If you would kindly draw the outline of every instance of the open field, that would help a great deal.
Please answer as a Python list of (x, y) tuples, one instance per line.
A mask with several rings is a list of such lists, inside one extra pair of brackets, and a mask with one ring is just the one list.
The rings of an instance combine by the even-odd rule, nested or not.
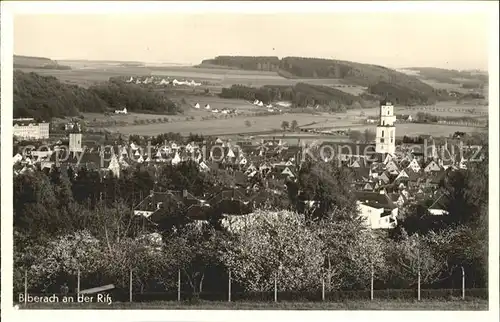
[(85, 87), (87, 87), (97, 83), (108, 81), (110, 77), (127, 76), (139, 74), (140, 75), (149, 75), (150, 71), (144, 68), (138, 67), (112, 67), (108, 68), (88, 69), (84, 68), (80, 69), (64, 70), (41, 69), (33, 68), (18, 68), (25, 73), (34, 72), (43, 76), (53, 76), (66, 83), (78, 85)]
[[(310, 129), (319, 128), (323, 130), (356, 130), (363, 131), (367, 129), (375, 131), (376, 124), (364, 124), (354, 117), (341, 117), (333, 115), (320, 115), (289, 113), (284, 114), (263, 116), (242, 116), (233, 118), (204, 120), (199, 119), (184, 121), (156, 124), (134, 125), (123, 127), (108, 127), (107, 130), (124, 134), (152, 135), (156, 135), (167, 132), (177, 132), (183, 135), (194, 133), (209, 135), (230, 135), (243, 134), (252, 135), (274, 133), (281, 133), (280, 128), (283, 121), (291, 122), (296, 119), (299, 126), (303, 126)], [(413, 136), (427, 134), (435, 136), (448, 136), (456, 131), (471, 132), (476, 132), (486, 131), (487, 128), (450, 125), (430, 124), (404, 123), (398, 123), (396, 126), (397, 137), (401, 137), (405, 135), (409, 135)], [(247, 119), (251, 124), (251, 126), (246, 126)]]
[[(401, 137), (405, 135), (412, 136), (422, 135), (443, 136), (447, 136), (451, 135), (457, 131), (460, 131), (468, 133), (475, 132), (484, 132), (488, 130), (486, 128), (449, 125), (433, 124), (405, 123), (396, 123), (396, 136)], [(332, 127), (331, 130), (344, 130), (349, 129), (353, 130), (364, 131), (367, 129), (375, 130), (375, 125), (365, 124), (354, 126), (336, 127)]]
[[(127, 122), (129, 126), (107, 127), (111, 131), (117, 131), (124, 134), (155, 135), (166, 132), (178, 132), (184, 135), (191, 133), (200, 133), (208, 135), (263, 134), (280, 132), (282, 122), (296, 120), (299, 126), (306, 129), (341, 130), (353, 129), (363, 131), (367, 129), (374, 130), (376, 125), (364, 123), (365, 118), (369, 116), (376, 117), (379, 112), (379, 108), (369, 108), (361, 110), (349, 110), (344, 113), (287, 113), (275, 115), (259, 116), (254, 116), (255, 113), (266, 111), (265, 107), (257, 107), (250, 103), (243, 100), (229, 99), (222, 99), (217, 97), (203, 96), (183, 96), (178, 96), (178, 100), (182, 97), (189, 106), (200, 103), (201, 109), (187, 108), (183, 115), (165, 115), (137, 114), (104, 116), (97, 114), (85, 114), (86, 120), (110, 118), (119, 122)], [(418, 106), (410, 108), (406, 107), (396, 107), (396, 114), (409, 114), (414, 116), (419, 112), (424, 112), (442, 116), (470, 116), (485, 120), (487, 116), (487, 107), (481, 106), (476, 109), (485, 115), (466, 112), (473, 106), (462, 104), (463, 105), (440, 103), (433, 107)], [(397, 123), (396, 128), (398, 136), (428, 134), (439, 136), (448, 136), (457, 131), (471, 132), (476, 131), (484, 131), (484, 128), (480, 128), (452, 125)], [(212, 109), (236, 109), (240, 115), (232, 118), (223, 118), (220, 114), (217, 119), (201, 120), (203, 118), (214, 114), (202, 108), (208, 103)], [(141, 119), (156, 119), (165, 117), (169, 119), (169, 123), (146, 124), (136, 125), (133, 121)], [(195, 117), (187, 122), (186, 117)], [(247, 120), (251, 123), (250, 127), (245, 124)]]
[[(283, 85), (292, 86), (300, 82), (318, 85), (331, 86), (343, 91), (356, 95), (363, 93), (366, 89), (360, 86), (345, 84), (340, 79), (288, 79), (281, 76), (274, 72), (256, 71), (249, 71), (226, 69), (183, 67), (127, 67), (109, 65), (92, 65), (88, 67), (81, 65), (73, 65), (73, 70), (49, 70), (33, 68), (18, 68), (25, 72), (35, 72), (41, 75), (49, 76), (54, 76), (64, 82), (84, 86), (86, 87), (99, 82), (107, 81), (110, 77), (149, 76), (151, 75), (173, 79), (187, 79), (202, 82), (208, 82), (209, 84), (202, 87), (207, 88), (213, 91), (219, 91), (224, 87), (229, 87), (236, 84), (258, 87), (266, 85)], [(66, 64), (62, 60), (61, 64)]]
[(426, 300), (418, 301), (380, 300), (368, 301), (356, 300), (340, 302), (247, 302), (240, 301), (230, 302), (200, 301), (196, 303), (170, 301), (137, 303), (119, 302), (109, 305), (102, 303), (87, 303), (83, 304), (77, 303), (35, 304), (28, 304), (28, 307), (20, 306), (20, 308), (33, 309), (139, 309), (202, 310), (247, 310), (251, 309), (256, 310), (477, 310), (488, 310), (488, 300), (483, 300), (473, 299), (464, 301), (460, 300)]
[[(111, 131), (116, 131), (123, 134), (156, 135), (161, 133), (170, 132), (177, 132), (185, 135), (191, 133), (196, 133), (210, 135), (224, 135), (242, 133), (250, 133), (271, 131), (280, 129), (282, 121), (291, 122), (296, 119), (299, 125), (321, 120), (318, 116), (306, 114), (282, 114), (280, 115), (258, 116), (238, 117), (225, 119), (197, 120), (160, 124), (134, 125), (123, 127), (107, 128)], [(246, 126), (245, 122), (250, 120), (251, 126)]]

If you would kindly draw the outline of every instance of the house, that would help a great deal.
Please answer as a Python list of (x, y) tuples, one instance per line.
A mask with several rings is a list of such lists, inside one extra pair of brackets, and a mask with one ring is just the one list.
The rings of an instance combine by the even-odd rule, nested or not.
[(392, 160), (388, 162), (385, 167), (386, 171), (390, 173), (392, 175), (398, 175), (400, 171), (398, 166), (395, 161), (396, 160)]
[(449, 213), (448, 211), (441, 209), (428, 209), (428, 213), (435, 216), (439, 216), (448, 215)]
[(37, 122), (32, 118), (19, 118), (17, 119), (13, 119), (13, 136), (24, 139), (32, 139), (37, 140), (44, 139), (48, 139), (49, 137), (50, 124), (45, 122)]
[(292, 171), (291, 171), (289, 167), (286, 167), (281, 173), (281, 175), (289, 178), (295, 178), (295, 176)]
[(413, 172), (418, 173), (421, 169), (421, 168), (417, 160), (416, 159), (412, 159), (414, 160), (411, 160), (409, 164), (408, 164), (406, 168), (409, 168), (413, 170)]
[(13, 158), (13, 162), (14, 164), (22, 161), (23, 160), (23, 156), (21, 154), (17, 153)]
[(181, 161), (181, 159), (178, 152), (176, 152), (174, 157), (171, 161), (172, 166), (173, 165), (176, 165), (180, 163)]
[(200, 171), (204, 172), (208, 172), (210, 169), (210, 168), (206, 163), (205, 161), (201, 161), (199, 164), (199, 167)]
[(356, 195), (358, 211), (360, 215), (365, 221), (366, 226), (373, 229), (390, 229), (396, 227), (397, 223), (398, 209), (388, 194), (387, 195), (383, 189), (380, 193), (374, 192), (359, 191), (355, 193)]
[(405, 170), (402, 170), (395, 179), (394, 181), (399, 184), (401, 181), (405, 182), (409, 180), (409, 177)]
[(120, 163), (118, 159), (114, 153), (113, 154), (107, 168), (116, 178), (119, 178), (120, 176), (120, 167), (121, 169)]
[(127, 108), (125, 107), (121, 110), (115, 110), (114, 113), (117, 114), (127, 114)]
[(433, 160), (431, 160), (424, 169), (424, 172), (428, 173), (432, 172), (436, 172), (441, 170), (441, 167)]

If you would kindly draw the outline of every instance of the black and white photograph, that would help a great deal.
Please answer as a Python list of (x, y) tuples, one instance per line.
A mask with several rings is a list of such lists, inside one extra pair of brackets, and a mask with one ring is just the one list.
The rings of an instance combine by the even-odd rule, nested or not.
[[(296, 313), (305, 319), (310, 311), (321, 311), (331, 321), (339, 311), (398, 311), (401, 318), (413, 311), (455, 311), (454, 319), (498, 316), (498, 29), (498, 2), (410, 2), (354, 2), (350, 3), (262, 2), (173, 2), (105, 2), (41, 3), (2, 2), (2, 47), (9, 41), (10, 54), (2, 48), (2, 312), (16, 315), (44, 309), (66, 319), (79, 311), (108, 310), (117, 314), (123, 310), (167, 310), (199, 313), (196, 322), (217, 311), (221, 320), (250, 319), (255, 312)], [(149, 315), (131, 315), (122, 311), (123, 321), (134, 316), (148, 321)], [(496, 33), (496, 57), (491, 55)], [(227, 311), (246, 315), (222, 315)]]

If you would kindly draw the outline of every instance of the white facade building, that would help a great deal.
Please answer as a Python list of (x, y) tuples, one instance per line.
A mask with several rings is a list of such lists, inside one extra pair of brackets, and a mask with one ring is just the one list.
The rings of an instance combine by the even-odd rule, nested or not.
[(376, 149), (375, 149), (377, 153), (387, 153), (391, 155), (395, 153), (395, 125), (396, 117), (394, 114), (394, 107), (391, 102), (383, 101), (380, 106), (380, 114), (379, 123), (376, 130)]
[(49, 123), (37, 123), (34, 119), (30, 118), (26, 118), (22, 119), (13, 119), (13, 136), (24, 139), (36, 139), (34, 140), (43, 139), (49, 139)]
[(82, 134), (80, 133), (70, 133), (69, 136), (69, 151), (72, 152), (81, 152), (83, 151), (82, 144)]

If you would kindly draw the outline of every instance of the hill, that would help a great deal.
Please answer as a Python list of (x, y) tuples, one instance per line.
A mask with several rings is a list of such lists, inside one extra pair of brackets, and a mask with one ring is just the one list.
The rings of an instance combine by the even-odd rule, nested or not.
[(89, 92), (94, 94), (107, 103), (108, 106), (113, 109), (126, 107), (130, 111), (146, 113), (167, 114), (175, 114), (180, 112), (180, 107), (166, 97), (162, 92), (156, 91), (152, 88), (147, 88), (132, 84), (128, 84), (121, 80), (112, 78), (107, 82), (102, 84), (89, 87)]
[(438, 97), (440, 92), (438, 90), (434, 90), (435, 94), (429, 97), (422, 92), (413, 89), (413, 88), (401, 86), (397, 84), (385, 82), (382, 81), (368, 87), (368, 92), (381, 97), (385, 97), (393, 102), (398, 105), (405, 105), (409, 106), (420, 105), (428, 105), (437, 103), (435, 97)]
[(44, 57), (36, 57), (30, 56), (14, 55), (13, 60), (13, 68), (32, 68), (51, 69), (55, 69), (66, 70), (71, 69), (71, 67), (64, 65), (59, 64), (58, 62)]
[(81, 87), (74, 85), (62, 84), (56, 77), (50, 76), (41, 76), (35, 73), (25, 73), (15, 69), (13, 81), (13, 117), (32, 117), (38, 119), (48, 120), (53, 117), (76, 116), (81, 112), (104, 112), (107, 108), (106, 103), (94, 94)]
[(287, 57), (283, 58), (262, 56), (263, 57), (233, 56), (219, 56), (213, 59), (203, 60), (200, 66), (208, 65), (212, 66), (216, 65), (226, 67), (238, 68), (246, 70), (275, 71), (282, 76), (288, 78), (322, 78), (339, 79), (348, 84), (354, 84), (367, 87), (376, 85), (380, 82), (392, 84), (397, 84), (399, 93), (404, 87), (409, 91), (418, 94), (418, 97), (425, 97), (424, 102), (425, 100), (434, 101), (440, 99), (448, 99), (447, 95), (440, 96), (441, 92), (436, 92), (434, 88), (418, 79), (417, 77), (396, 71), (382, 66), (337, 60), (315, 58)]
[(55, 76), (42, 76), (36, 73), (25, 73), (18, 70), (14, 71), (13, 111), (14, 117), (32, 117), (38, 119), (49, 120), (54, 117), (76, 116), (83, 112), (94, 112), (101, 113), (118, 108), (127, 107), (128, 111), (139, 112), (169, 114), (174, 114), (179, 111), (179, 107), (162, 94), (148, 89), (114, 80), (86, 89), (79, 86), (62, 83)]
[(486, 72), (475, 71), (465, 70), (458, 70), (448, 69), (429, 67), (411, 67), (406, 69), (417, 72), (418, 76), (422, 78), (431, 79), (442, 82), (453, 83), (451, 84), (470, 83), (478, 82), (481, 83), (488, 83), (488, 73)]

